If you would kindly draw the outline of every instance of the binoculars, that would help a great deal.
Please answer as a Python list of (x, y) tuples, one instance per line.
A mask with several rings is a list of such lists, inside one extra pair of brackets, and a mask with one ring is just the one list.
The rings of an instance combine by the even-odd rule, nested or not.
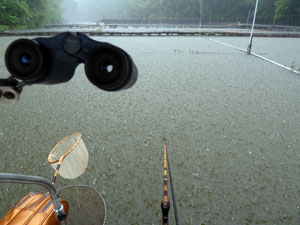
[[(5, 80), (0, 79), (0, 98), (9, 97), (11, 100), (16, 91), (20, 93), (24, 85), (39, 84), (57, 84), (69, 81), (73, 76), (76, 68), (80, 63), (84, 63), (86, 76), (90, 82), (99, 88), (106, 91), (116, 91), (129, 88), (136, 82), (138, 75), (137, 69), (131, 57), (125, 51), (120, 48), (108, 43), (96, 41), (79, 32), (75, 34), (69, 32), (65, 32), (49, 38), (19, 39), (11, 43), (8, 47), (5, 54), (5, 62), (7, 70), (11, 73), (11, 77)], [(12, 86), (11, 93), (7, 93), (7, 85)], [(2, 92), (6, 91), (6, 95)]]

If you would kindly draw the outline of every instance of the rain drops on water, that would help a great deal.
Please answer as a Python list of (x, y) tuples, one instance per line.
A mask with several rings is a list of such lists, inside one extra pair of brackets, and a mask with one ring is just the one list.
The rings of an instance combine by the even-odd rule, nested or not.
[(143, 145), (146, 147), (150, 146), (149, 145), (149, 143), (147, 139), (146, 141), (144, 141)]

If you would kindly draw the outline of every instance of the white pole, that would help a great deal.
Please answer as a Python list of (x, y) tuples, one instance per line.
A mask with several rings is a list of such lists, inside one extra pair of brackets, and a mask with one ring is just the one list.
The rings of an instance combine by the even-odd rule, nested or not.
[(253, 36), (254, 28), (256, 17), (258, 5), (259, 0), (256, 0), (256, 4), (255, 9), (254, 16), (253, 20), (251, 33), (250, 38), (250, 42), (248, 46), (247, 53), (250, 54), (251, 52), (252, 44)]
[[(250, 55), (252, 55), (264, 60), (271, 63), (281, 67), (282, 68), (283, 68), (290, 71), (295, 73), (299, 75), (300, 75), (300, 71), (295, 70), (284, 65), (278, 63), (274, 61), (268, 59), (255, 53), (251, 52), (250, 51)], [(233, 46), (217, 40), (211, 38), (208, 40), (211, 40), (218, 43), (228, 47), (230, 47), (247, 53), (247, 51), (241, 48)]]

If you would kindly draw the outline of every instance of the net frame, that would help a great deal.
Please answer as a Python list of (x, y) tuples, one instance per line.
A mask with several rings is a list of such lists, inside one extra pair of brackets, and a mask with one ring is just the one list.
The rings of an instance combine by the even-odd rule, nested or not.
[[(74, 194), (74, 189), (78, 189), (87, 190), (91, 191), (96, 194), (97, 197), (100, 197), (102, 204), (103, 208), (103, 212), (99, 213), (104, 215), (104, 217), (99, 217), (102, 219), (99, 219), (101, 223), (101, 225), (104, 225), (106, 221), (107, 217), (107, 208), (105, 200), (103, 197), (96, 189), (89, 186), (83, 185), (68, 185), (70, 186), (66, 186), (59, 189), (58, 190), (59, 195), (65, 199), (70, 205), (69, 206), (69, 216), (72, 216), (73, 212), (72, 211), (72, 200), (76, 202), (77, 205), (80, 202), (76, 199), (80, 199), (84, 204), (83, 207), (80, 207), (80, 211), (86, 210), (86, 214), (85, 213), (81, 213), (88, 217), (90, 215), (86, 215), (91, 213), (91, 216), (95, 216), (95, 213), (92, 211), (96, 209), (93, 206), (93, 210), (92, 210), (87, 207), (89, 205), (82, 199), (86, 199), (86, 195), (82, 195), (85, 197), (81, 198), (78, 198), (78, 194), (82, 193), (82, 191), (78, 192), (79, 193)], [(75, 213), (76, 216), (82, 218), (80, 213)], [(68, 199), (68, 196), (76, 196), (76, 197), (72, 199)], [(94, 196), (93, 200), (97, 199)], [(67, 221), (68, 223), (68, 218)]]
[[(65, 158), (73, 152), (80, 143), (82, 143), (87, 153), (87, 162), (88, 160), (88, 153), (85, 145), (82, 139), (82, 136), (80, 132), (76, 132), (66, 136), (62, 139), (53, 147), (48, 156), (48, 162), (49, 164), (53, 164), (58, 163), (56, 167), (55, 172), (52, 179), (52, 184), (54, 184), (56, 180), (56, 178), (59, 173), (60, 168), (62, 163)], [(68, 151), (62, 155), (57, 159), (53, 160), (53, 158), (51, 161), (51, 157), (56, 154), (52, 154), (62, 145), (62, 143), (75, 136), (77, 139), (76, 141)], [(66, 177), (60, 174), (62, 176), (65, 178), (67, 178), (72, 179), (78, 177), (76, 176), (72, 178)], [(83, 173), (79, 173), (81, 174), (77, 176), (79, 176)]]
[[(61, 159), (61, 161), (67, 157), (76, 147), (79, 143), (82, 138), (81, 138), (82, 136), (80, 132), (76, 132), (66, 136), (62, 139), (53, 147), (48, 156), (48, 163), (52, 164), (55, 163), (59, 162)], [(79, 136), (76, 142), (68, 152), (63, 155), (63, 156), (56, 160), (52, 161), (51, 162), (50, 156), (58, 147), (59, 145), (60, 147), (61, 143), (73, 136), (76, 136), (74, 135), (79, 135)]]

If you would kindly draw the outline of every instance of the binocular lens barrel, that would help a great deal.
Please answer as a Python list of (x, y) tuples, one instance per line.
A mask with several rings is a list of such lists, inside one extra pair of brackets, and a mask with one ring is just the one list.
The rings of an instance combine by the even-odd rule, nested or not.
[(42, 51), (38, 43), (32, 40), (24, 39), (20, 39), (11, 43), (8, 48), (5, 55), (5, 60), (6, 66), (9, 72), (16, 78), (26, 81), (36, 81), (42, 78), (46, 71), (47, 63), (45, 59), (45, 56)]
[(106, 45), (98, 47), (92, 50), (88, 56), (87, 60), (85, 64), (85, 71), (88, 79), (96, 86), (103, 90), (110, 91), (116, 91), (129, 88), (136, 82), (137, 78), (137, 69), (129, 55), (121, 49), (112, 45), (106, 44)]
[(108, 43), (94, 41), (85, 35), (80, 33), (75, 35), (68, 32), (65, 32), (50, 38), (37, 38), (32, 40), (26, 39), (18, 39), (10, 44), (6, 51), (5, 58), (6, 67), (13, 77), (24, 81), (24, 83), (32, 84), (36, 83), (47, 84), (56, 84), (69, 81), (73, 77), (76, 68), (80, 63), (84, 63), (86, 75), (90, 82), (102, 90), (111, 91), (116, 91), (129, 88), (134, 85), (137, 79), (138, 73), (136, 66), (130, 56), (122, 49)]

